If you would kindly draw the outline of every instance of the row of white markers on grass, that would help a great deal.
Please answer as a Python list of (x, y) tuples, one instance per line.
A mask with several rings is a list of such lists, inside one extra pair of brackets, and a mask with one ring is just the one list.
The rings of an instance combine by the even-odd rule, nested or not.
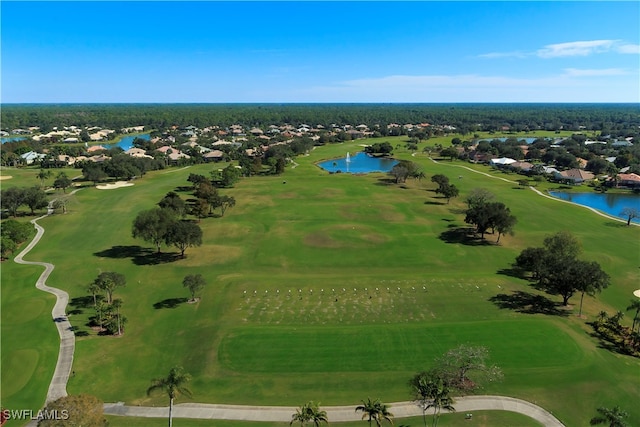
[[(252, 295), (246, 291), (243, 291), (243, 296)], [(332, 288), (330, 293), (335, 294), (336, 293), (336, 289)], [(257, 295), (259, 294), (257, 290), (253, 290), (253, 295)], [(426, 293), (427, 289), (424, 285), (421, 289)], [(396, 287), (398, 292), (402, 292), (402, 289), (400, 287)], [(302, 289), (298, 289), (298, 295), (303, 293)], [(347, 292), (347, 288), (342, 288), (343, 293)], [(358, 292), (358, 288), (353, 288), (353, 292)], [(363, 292), (369, 292), (368, 288), (364, 288)], [(289, 288), (287, 295), (293, 294)], [(313, 289), (309, 289), (309, 294), (313, 294)], [(276, 290), (276, 295), (280, 295), (280, 290)], [(391, 292), (391, 290), (388, 286), (386, 289), (387, 292)], [(325, 290), (321, 288), (320, 293), (324, 294)], [(377, 286), (374, 291), (379, 292), (380, 290)], [(264, 294), (266, 295), (270, 292), (265, 289)], [(410, 290), (415, 291), (418, 290), (414, 287)], [(338, 293), (340, 290), (338, 288)]]

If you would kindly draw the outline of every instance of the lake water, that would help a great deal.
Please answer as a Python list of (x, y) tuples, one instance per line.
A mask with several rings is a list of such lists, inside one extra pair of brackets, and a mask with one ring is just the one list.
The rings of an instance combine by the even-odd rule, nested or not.
[(319, 163), (318, 166), (327, 171), (334, 173), (339, 171), (342, 173), (355, 173), (353, 174), (376, 172), (389, 172), (398, 162), (397, 160), (390, 158), (370, 156), (364, 152), (358, 152), (349, 156), (349, 161), (347, 161), (347, 157), (329, 160)]
[(12, 137), (0, 137), (0, 143), (4, 144), (6, 142), (13, 142), (27, 139), (26, 137), (16, 136)]
[[(549, 194), (557, 198), (593, 208), (612, 216), (627, 219), (620, 216), (620, 212), (627, 207), (634, 208), (640, 211), (640, 195), (631, 194), (585, 193), (569, 193), (552, 191)], [(640, 223), (640, 218), (634, 218), (632, 222)]]
[(116, 143), (108, 144), (101, 144), (107, 148), (119, 147), (126, 151), (133, 147), (133, 141), (137, 138), (143, 139), (149, 141), (150, 139), (150, 134), (138, 134), (140, 135), (126, 136), (121, 139)]
[[(523, 141), (527, 144), (531, 144), (537, 140), (540, 139), (545, 139), (550, 142), (553, 142), (553, 140), (547, 138), (533, 137), (528, 137), (520, 138), (522, 137), (517, 137), (515, 138), (519, 141)], [(499, 137), (495, 138), (481, 138), (477, 139), (478, 143), (480, 141), (485, 141), (490, 142), (494, 140), (498, 140), (502, 142), (506, 142), (505, 141), (510, 138), (504, 137)]]

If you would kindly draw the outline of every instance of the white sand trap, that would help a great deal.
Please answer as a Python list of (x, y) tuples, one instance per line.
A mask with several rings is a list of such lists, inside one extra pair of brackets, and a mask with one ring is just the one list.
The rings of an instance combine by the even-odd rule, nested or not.
[(638, 297), (639, 299), (640, 297), (640, 289), (637, 290), (633, 292), (634, 296)]
[(14, 178), (12, 176), (4, 175), (2, 176), (0, 176), (0, 180), (6, 180)]
[(123, 181), (119, 181), (115, 183), (110, 183), (96, 186), (97, 189), (102, 189), (100, 190), (109, 189), (113, 189), (131, 186), (135, 185), (134, 184), (129, 182)]

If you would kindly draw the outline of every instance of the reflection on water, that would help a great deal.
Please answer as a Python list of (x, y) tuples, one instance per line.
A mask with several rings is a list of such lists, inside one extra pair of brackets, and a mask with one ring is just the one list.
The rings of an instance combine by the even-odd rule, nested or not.
[[(550, 194), (554, 197), (593, 208), (615, 217), (621, 217), (621, 211), (625, 208), (634, 208), (640, 211), (640, 195), (632, 194), (600, 193), (571, 193), (551, 191)], [(631, 221), (640, 223), (640, 218), (636, 218)]]
[(362, 152), (357, 152), (356, 154), (350, 155), (348, 152), (344, 158), (334, 159), (318, 163), (318, 166), (327, 171), (334, 173), (338, 172), (345, 173), (359, 173), (382, 172), (388, 172), (399, 162), (394, 159), (383, 157), (374, 157)]

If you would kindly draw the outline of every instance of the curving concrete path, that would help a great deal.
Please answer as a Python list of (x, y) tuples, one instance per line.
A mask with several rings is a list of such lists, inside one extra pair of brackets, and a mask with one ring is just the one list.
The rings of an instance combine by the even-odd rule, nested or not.
[[(541, 192), (534, 187), (530, 186), (529, 188), (539, 195), (550, 199), (556, 201), (572, 204), (572, 205), (587, 209), (603, 217), (619, 222), (626, 224), (627, 221), (620, 218), (609, 215), (599, 211), (593, 208), (576, 203), (566, 200), (564, 200), (547, 195)], [(485, 172), (478, 171), (468, 167), (460, 165), (448, 165), (444, 163), (439, 162), (432, 158), (428, 158), (433, 162), (438, 164), (443, 165), (460, 168), (492, 178), (504, 181), (509, 183), (518, 184), (517, 182), (505, 178), (499, 177), (489, 174)], [(632, 223), (629, 225), (640, 226), (639, 223), (630, 222)]]
[[(67, 395), (66, 387), (71, 373), (75, 348), (75, 335), (65, 311), (70, 297), (67, 292), (46, 285), (46, 281), (54, 268), (53, 264), (43, 262), (27, 261), (23, 259), (36, 245), (44, 235), (45, 229), (36, 222), (51, 214), (53, 210), (49, 209), (47, 214), (30, 221), (36, 229), (36, 237), (13, 259), (17, 264), (41, 266), (45, 269), (36, 282), (36, 288), (56, 296), (56, 302), (52, 311), (52, 318), (56, 325), (60, 338), (60, 348), (57, 362), (46, 398), (46, 404)], [(211, 419), (289, 422), (297, 407), (251, 406), (215, 404), (187, 403), (174, 405), (174, 418)], [(465, 412), (481, 410), (502, 410), (520, 413), (534, 419), (548, 427), (565, 427), (562, 423), (550, 413), (539, 406), (523, 400), (501, 396), (470, 396), (456, 399), (455, 407), (457, 412)], [(132, 417), (164, 418), (168, 415), (168, 407), (125, 406), (123, 402), (104, 404), (104, 414)], [(327, 411), (328, 418), (333, 422), (358, 421), (362, 417), (355, 412), (355, 406), (331, 406), (321, 408)], [(414, 402), (396, 402), (391, 404), (395, 418), (403, 418), (423, 415), (421, 407)], [(37, 421), (31, 421), (27, 427), (37, 426)]]
[[(256, 421), (290, 422), (292, 416), (296, 411), (297, 407), (254, 406), (211, 404), (187, 403), (173, 406), (173, 418), (212, 419)], [(454, 406), (457, 412), (469, 412), (483, 410), (499, 410), (515, 412), (522, 414), (536, 420), (546, 427), (565, 427), (562, 423), (550, 413), (539, 406), (523, 400), (501, 396), (469, 396), (456, 399)], [(110, 415), (133, 417), (166, 418), (168, 414), (168, 407), (149, 407), (127, 406), (120, 402), (118, 403), (108, 403), (104, 405), (104, 413)], [(330, 422), (361, 421), (361, 414), (355, 412), (355, 406), (328, 406), (320, 408), (326, 411)], [(395, 418), (403, 418), (423, 415), (422, 408), (414, 402), (396, 402), (388, 404)], [(433, 412), (427, 411), (427, 415)]]

